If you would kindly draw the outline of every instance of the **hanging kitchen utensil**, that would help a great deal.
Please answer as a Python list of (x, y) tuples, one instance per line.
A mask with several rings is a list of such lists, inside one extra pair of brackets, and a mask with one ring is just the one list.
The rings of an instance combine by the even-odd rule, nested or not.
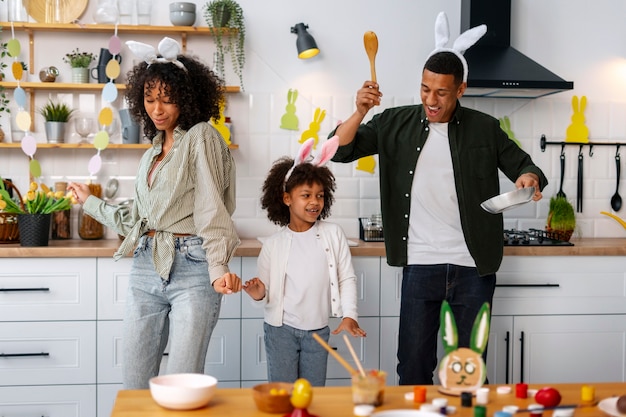
[(578, 160), (578, 164), (577, 187), (577, 207), (576, 209), (579, 213), (583, 211), (583, 152), (582, 154), (583, 145), (581, 145), (579, 149)]
[(364, 35), (364, 44), (367, 55), (369, 59), (370, 64), (371, 76), (371, 81), (376, 82), (375, 58), (378, 50), (378, 42), (377, 35), (372, 31), (367, 31)]
[(564, 151), (565, 145), (562, 145), (562, 147), (560, 157), (560, 187), (558, 192), (557, 193), (557, 197), (559, 197), (566, 198), (566, 194), (563, 191), (563, 186), (565, 167), (565, 155)]
[(619, 188), (621, 170), (620, 165), (620, 158), (619, 149), (620, 145), (617, 145), (617, 148), (615, 156), (616, 168), (616, 189), (615, 193), (611, 198), (611, 206), (614, 211), (620, 211), (622, 204), (622, 199), (618, 192)]

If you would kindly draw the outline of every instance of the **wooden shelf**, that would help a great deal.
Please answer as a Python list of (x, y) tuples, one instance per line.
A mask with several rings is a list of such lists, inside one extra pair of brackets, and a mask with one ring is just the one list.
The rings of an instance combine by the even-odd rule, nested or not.
[[(115, 33), (116, 25), (90, 24), (70, 23), (62, 24), (15, 22), (0, 22), (0, 26), (7, 31), (12, 28), (17, 31), (24, 31), (28, 33), (30, 49), (30, 62), (29, 69), (33, 74), (33, 63), (34, 33), (38, 31), (41, 32), (72, 32), (95, 33)], [(187, 43), (187, 36), (194, 35), (212, 36), (212, 29), (208, 27), (184, 26), (155, 26), (133, 25), (117, 25), (117, 33), (149, 34), (156, 35), (177, 35), (181, 37), (182, 50), (186, 53)], [(236, 30), (228, 28), (219, 28), (220, 32), (225, 36), (236, 34)]]
[[(12, 26), (14, 30), (23, 31), (45, 31), (68, 32), (77, 32), (82, 31), (94, 33), (110, 33), (115, 30), (116, 25), (104, 24), (59, 23), (14, 22), (0, 22), (0, 26), (4, 27), (6, 31), (10, 30)], [(211, 28), (207, 27), (189, 26), (165, 26), (143, 25), (117, 25), (117, 33), (159, 34), (196, 34), (211, 35)], [(233, 29), (227, 28), (219, 28), (223, 35), (227, 35), (237, 33)]]
[[(37, 143), (37, 149), (81, 149), (92, 150), (94, 149), (93, 144), (89, 143)], [(136, 144), (114, 144), (110, 143), (106, 149), (147, 149), (152, 145), (148, 143)], [(0, 148), (6, 148), (21, 149), (21, 143), (0, 143)], [(229, 149), (238, 149), (240, 145), (234, 144), (228, 145)]]
[[(74, 83), (40, 82), (20, 82), (20, 86), (26, 91), (35, 90), (47, 90), (54, 91), (58, 90), (60, 91), (64, 90), (79, 91), (101, 91), (105, 85), (101, 83)], [(0, 81), (0, 86), (1, 86), (7, 89), (13, 89), (17, 88), (18, 84), (17, 82)], [(226, 86), (226, 93), (236, 93), (240, 92), (240, 86)], [(126, 84), (115, 84), (116, 88), (122, 91), (126, 89)]]

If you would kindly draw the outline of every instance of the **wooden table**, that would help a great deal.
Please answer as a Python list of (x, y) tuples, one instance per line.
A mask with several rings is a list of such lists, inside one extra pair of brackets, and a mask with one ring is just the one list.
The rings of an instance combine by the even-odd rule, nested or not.
[[(153, 401), (148, 390), (122, 390), (118, 394), (111, 417), (191, 417), (196, 416), (231, 417), (267, 417), (273, 415), (257, 411), (250, 388), (218, 388), (217, 393), (208, 406), (201, 409), (189, 411), (173, 411), (162, 408)], [(353, 408), (350, 387), (326, 387), (324, 388), (314, 388), (313, 399), (309, 412), (320, 417), (349, 417), (353, 415)], [(390, 409), (419, 409), (419, 405), (405, 399), (404, 394), (412, 391), (412, 386), (390, 386), (385, 391), (384, 404), (375, 411)], [(534, 402), (531, 398), (525, 399), (515, 399), (515, 385), (511, 385), (511, 394), (496, 394), (496, 386), (490, 386), (490, 401), (487, 407), (487, 415), (491, 416), (505, 405), (516, 405), (523, 408)], [(626, 383), (593, 383), (597, 401), (613, 396), (626, 395)], [(561, 404), (580, 404), (582, 384), (555, 384), (549, 385), (559, 390), (563, 398)], [(427, 403), (438, 397), (448, 398), (449, 404), (457, 407), (457, 412), (451, 416), (470, 417), (474, 415), (474, 408), (460, 408), (460, 397), (445, 396), (438, 393), (436, 385), (427, 388)], [(578, 408), (575, 412), (576, 417), (589, 416), (600, 417), (606, 415), (595, 405)], [(537, 389), (550, 384), (530, 384), (529, 388)], [(544, 411), (543, 417), (552, 416), (552, 411)]]

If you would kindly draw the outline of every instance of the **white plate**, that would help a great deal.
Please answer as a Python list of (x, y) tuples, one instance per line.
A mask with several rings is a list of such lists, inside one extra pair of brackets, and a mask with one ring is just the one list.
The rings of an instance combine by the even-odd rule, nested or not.
[(618, 411), (616, 406), (618, 397), (612, 397), (601, 400), (598, 404), (598, 408), (605, 413), (611, 416), (616, 417), (626, 417), (626, 414), (623, 414)]
[(497, 214), (523, 204), (530, 202), (535, 192), (535, 187), (528, 187), (526, 188), (522, 188), (493, 197), (481, 203), (481, 207), (486, 211), (492, 214)]
[(441, 417), (442, 414), (429, 411), (414, 410), (404, 409), (400, 409), (396, 410), (386, 410), (378, 412), (373, 413), (370, 417)]

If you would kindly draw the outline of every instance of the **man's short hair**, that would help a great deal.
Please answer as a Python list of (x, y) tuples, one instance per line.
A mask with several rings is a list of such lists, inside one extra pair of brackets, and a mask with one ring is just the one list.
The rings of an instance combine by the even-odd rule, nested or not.
[(452, 52), (442, 51), (444, 52), (438, 52), (430, 56), (426, 62), (424, 68), (434, 73), (448, 75), (453, 75), (456, 84), (458, 85), (462, 84), (464, 71), (462, 61)]

